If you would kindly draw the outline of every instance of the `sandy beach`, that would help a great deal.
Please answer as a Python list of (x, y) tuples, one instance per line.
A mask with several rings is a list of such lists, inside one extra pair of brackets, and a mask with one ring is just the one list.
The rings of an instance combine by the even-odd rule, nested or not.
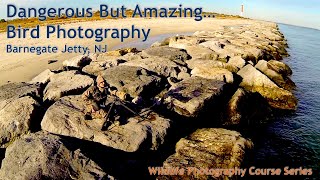
[[(51, 54), (47, 54), (37, 55), (29, 53), (22, 54), (20, 53), (6, 53), (6, 45), (9, 44), (17, 46), (42, 46), (51, 45), (58, 46), (60, 50), (66, 45), (74, 46), (75, 45), (79, 45), (91, 47), (99, 43), (95, 42), (94, 39), (59, 39), (55, 37), (48, 39), (45, 36), (45, 27), (41, 27), (40, 32), (42, 32), (39, 39), (34, 39), (30, 38), (24, 39), (7, 39), (7, 33), (0, 33), (1, 44), (0, 61), (0, 85), (6, 84), (10, 82), (25, 82), (29, 81), (38, 74), (47, 69), (55, 69), (61, 67), (63, 61), (69, 58), (79, 55), (75, 53), (65, 54), (60, 52)], [(122, 28), (124, 27), (129, 28), (133, 24), (138, 28), (151, 28), (150, 37), (157, 36), (157, 35), (171, 33), (176, 33), (195, 32), (201, 30), (209, 31), (218, 29), (224, 26), (230, 26), (244, 24), (250, 24), (255, 22), (254, 20), (240, 19), (205, 19), (202, 21), (198, 22), (193, 19), (144, 19), (127, 19), (109, 20), (84, 22), (61, 25), (61, 27), (68, 29), (81, 26), (84, 28)], [(100, 43), (103, 44), (107, 44), (109, 50), (121, 44), (120, 40), (116, 39), (107, 39)], [(48, 64), (48, 60), (58, 60), (56, 63)], [(127, 39), (125, 43), (136, 39)]]

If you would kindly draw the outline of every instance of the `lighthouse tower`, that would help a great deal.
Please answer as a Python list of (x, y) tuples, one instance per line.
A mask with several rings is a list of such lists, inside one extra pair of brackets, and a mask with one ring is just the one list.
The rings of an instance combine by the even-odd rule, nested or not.
[(244, 16), (244, 3), (243, 5), (242, 3), (241, 8), (240, 16)]

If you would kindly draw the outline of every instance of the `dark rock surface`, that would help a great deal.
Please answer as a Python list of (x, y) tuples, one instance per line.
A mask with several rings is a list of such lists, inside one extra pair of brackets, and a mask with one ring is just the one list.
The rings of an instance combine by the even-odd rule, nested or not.
[(225, 82), (197, 77), (192, 77), (182, 81), (178, 83), (173, 87), (170, 88), (164, 100), (166, 105), (171, 109), (177, 113), (183, 116), (188, 117), (195, 117), (199, 115), (204, 109), (208, 108), (207, 106), (220, 97), (226, 89), (227, 87)]
[(128, 94), (133, 98), (138, 97), (149, 97), (153, 95), (157, 90), (161, 90), (161, 78), (155, 75), (144, 69), (139, 67), (127, 66), (116, 66), (118, 67), (111, 68), (104, 71), (101, 74), (106, 80), (109, 85), (115, 87), (120, 91), (124, 92)]
[(39, 119), (38, 119), (36, 114), (40, 112), (40, 105), (38, 100), (40, 100), (40, 87), (36, 85), (24, 83), (15, 83), (11, 84), (8, 84), (0, 87), (0, 141), (0, 147), (6, 147), (16, 139), (25, 134), (29, 133), (34, 125), (38, 123)]
[(0, 179), (10, 180), (15, 179), (33, 179), (37, 180), (44, 179), (91, 179), (114, 178), (108, 175), (94, 162), (82, 154), (80, 150), (70, 151), (63, 143), (59, 137), (54, 135), (39, 132), (35, 134), (30, 134), (16, 141), (7, 148), (5, 158), (2, 162), (2, 165), (0, 171)]
[[(247, 151), (253, 147), (253, 143), (249, 140), (242, 137), (240, 133), (224, 129), (219, 129), (212, 128), (208, 129), (199, 129), (187, 137), (180, 140), (176, 145), (176, 153), (167, 158), (163, 164), (164, 168), (175, 167), (183, 168), (186, 170), (191, 167), (201, 169), (227, 169), (231, 168), (240, 167), (243, 160)], [(180, 179), (206, 179), (210, 177), (206, 175), (202, 175), (195, 170), (188, 175), (187, 171)], [(212, 175), (211, 178), (223, 178), (220, 174), (216, 175)], [(161, 177), (158, 179), (172, 179), (168, 177)], [(228, 178), (226, 175), (224, 178)]]

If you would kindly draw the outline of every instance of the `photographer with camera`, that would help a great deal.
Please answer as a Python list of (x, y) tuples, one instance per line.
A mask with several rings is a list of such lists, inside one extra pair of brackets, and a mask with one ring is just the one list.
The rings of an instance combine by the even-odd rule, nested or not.
[[(127, 94), (115, 90), (113, 91), (109, 91), (108, 88), (109, 88), (105, 80), (102, 76), (98, 75), (96, 79), (96, 83), (84, 92), (82, 96), (86, 103), (85, 118), (86, 120), (95, 119), (105, 119), (104, 127), (102, 128), (107, 128), (112, 124), (116, 125), (120, 125), (119, 119), (120, 119), (118, 112), (118, 106), (113, 106), (114, 102), (118, 100), (115, 98), (119, 98), (123, 100), (127, 99)], [(109, 109), (109, 111), (106, 110)]]

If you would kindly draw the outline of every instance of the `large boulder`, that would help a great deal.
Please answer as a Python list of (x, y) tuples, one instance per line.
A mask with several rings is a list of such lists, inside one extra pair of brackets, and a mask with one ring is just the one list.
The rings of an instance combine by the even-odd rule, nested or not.
[(62, 98), (51, 106), (47, 111), (41, 123), (42, 129), (49, 132), (60, 135), (77, 138), (90, 141), (97, 142), (103, 145), (128, 152), (134, 152), (142, 150), (156, 150), (160, 145), (164, 143), (164, 139), (170, 126), (170, 120), (161, 117), (153, 112), (148, 112), (149, 116), (144, 119), (137, 117), (129, 118), (125, 124), (113, 127), (103, 132), (101, 129), (105, 120), (101, 119), (85, 120), (85, 103), (80, 96), (68, 96)]
[(253, 65), (248, 64), (237, 73), (239, 75), (243, 78), (243, 79), (240, 85), (244, 87), (245, 86), (257, 86), (273, 88), (278, 88), (278, 86), (265, 75), (252, 66)]
[(0, 87), (0, 129), (1, 127), (0, 136), (0, 147), (6, 147), (13, 141), (21, 136), (30, 132), (32, 128), (34, 128), (38, 122), (36, 121), (38, 120), (36, 115), (40, 109), (40, 105), (38, 101), (40, 98), (40, 88), (36, 85), (29, 84), (25, 83), (14, 83), (12, 84), (8, 84)]
[(232, 57), (229, 59), (228, 64), (238, 67), (240, 69), (244, 67), (246, 63), (246, 61), (240, 56), (236, 56)]
[(226, 89), (226, 83), (222, 81), (213, 80), (199, 77), (192, 77), (183, 80), (183, 81), (177, 83), (169, 89), (165, 97), (164, 102), (167, 106), (167, 107), (171, 109), (175, 112), (183, 116), (188, 117), (196, 117), (211, 104), (214, 100), (222, 95)]
[(152, 47), (154, 48), (149, 48), (142, 51), (142, 56), (151, 57), (159, 57), (169, 59), (176, 62), (180, 64), (184, 64), (184, 60), (185, 61), (191, 58), (190, 57), (186, 52), (185, 50), (176, 48), (168, 47)]
[(191, 60), (187, 61), (188, 66), (190, 69), (199, 68), (211, 69), (212, 68), (220, 68), (227, 69), (228, 71), (236, 73), (239, 70), (238, 67), (231, 64), (215, 60), (203, 60), (197, 59), (199, 60)]
[(287, 90), (292, 90), (296, 87), (294, 82), (288, 77), (284, 76), (273, 70), (269, 68), (268, 63), (268, 62), (264, 60), (260, 60), (256, 66), (255, 67), (262, 72), (278, 85), (278, 86), (283, 88)]
[(0, 144), (2, 147), (7, 145), (9, 143), (22, 135), (29, 133), (31, 131), (32, 123), (35, 127), (36, 114), (38, 109), (39, 111), (40, 107), (40, 104), (30, 96), (14, 99), (10, 102), (3, 108), (0, 111), (0, 129), (1, 127), (0, 136)]
[(66, 67), (76, 68), (78, 69), (83, 67), (89, 64), (93, 60), (88, 56), (84, 56), (80, 55), (75, 57), (74, 57), (70, 59), (63, 61), (63, 66)]
[(281, 88), (275, 88), (261, 87), (257, 86), (255, 87), (245, 87), (245, 89), (251, 92), (257, 92), (263, 96), (268, 102), (270, 106), (277, 109), (286, 110), (296, 110), (298, 103), (298, 101), (294, 95), (289, 91), (285, 90)]
[(121, 65), (130, 66), (141, 67), (148, 70), (156, 73), (160, 76), (167, 77), (173, 77), (177, 78), (179, 73), (182, 72), (187, 72), (187, 68), (183, 66), (182, 66), (174, 61), (167, 59), (163, 58), (159, 58), (152, 57), (148, 58), (139, 60), (130, 61), (126, 63), (125, 63)]
[[(185, 173), (181, 177), (181, 179), (211, 179), (209, 178), (224, 179), (229, 177), (227, 176), (223, 176), (218, 173), (213, 173), (216, 171), (208, 171), (211, 169), (228, 169), (237, 168), (241, 167), (241, 165), (246, 155), (247, 151), (253, 147), (253, 143), (249, 140), (242, 137), (240, 133), (224, 129), (216, 129), (213, 128), (209, 129), (199, 129), (187, 137), (180, 140), (176, 145), (176, 153), (168, 157), (163, 164), (164, 168), (176, 168), (185, 169)], [(160, 179), (164, 179), (168, 177), (168, 176), (164, 177), (159, 177)], [(201, 174), (201, 172), (207, 172), (207, 174)]]
[(143, 53), (139, 52), (141, 53), (127, 53), (126, 55), (122, 56), (121, 55), (121, 59), (126, 60), (124, 61), (129, 61), (143, 59), (142, 55), (141, 54)]
[(88, 74), (92, 75), (97, 76), (101, 74), (101, 72), (105, 70), (119, 65), (126, 62), (126, 61), (118, 57), (114, 57), (110, 58), (110, 57), (104, 60), (94, 61), (93, 61), (88, 65), (83, 68), (82, 71)]
[(258, 93), (252, 93), (245, 90), (241, 88), (239, 88), (234, 94), (231, 98), (227, 104), (226, 109), (225, 117), (222, 123), (223, 125), (230, 126), (236, 125), (239, 126), (256, 125), (262, 123), (267, 119), (271, 112), (270, 106), (269, 105), (267, 101)]
[(159, 91), (161, 91), (162, 87), (161, 78), (155, 75), (152, 75), (149, 71), (139, 67), (128, 66), (122, 65), (124, 66), (119, 66), (108, 69), (102, 72), (101, 75), (105, 78), (107, 82), (111, 87), (115, 87), (119, 91), (125, 92), (125, 93), (129, 94), (132, 98), (141, 97), (150, 97), (152, 96)]
[[(0, 87), (0, 102), (10, 101), (13, 98), (18, 98), (28, 96), (37, 97), (35, 98), (40, 98), (41, 94), (40, 93), (40, 88), (38, 85), (26, 83), (11, 83), (1, 86)], [(3, 108), (3, 104), (0, 103), (0, 108)]]
[(49, 82), (52, 75), (53, 76), (55, 73), (48, 69), (44, 71), (32, 79), (29, 83), (34, 84), (38, 83), (43, 84), (45, 84)]
[(83, 91), (94, 83), (94, 80), (88, 76), (84, 75), (82, 75), (76, 71), (65, 71), (51, 76), (50, 81), (46, 87), (44, 91), (44, 101), (56, 101), (60, 98), (64, 96), (82, 93)]
[(191, 72), (192, 76), (196, 76), (205, 78), (210, 79), (221, 81), (223, 81), (227, 83), (233, 83), (234, 80), (233, 75), (231, 72), (226, 69), (220, 68), (202, 67), (195, 67)]
[(284, 89), (280, 88), (272, 81), (265, 75), (252, 66), (253, 65), (248, 64), (238, 72), (238, 76), (239, 74), (243, 79), (240, 85), (240, 86), (245, 88), (247, 90), (253, 92), (257, 92), (261, 94), (269, 103), (272, 107), (277, 109), (294, 110), (297, 108), (297, 100), (292, 93)]
[(237, 46), (233, 44), (227, 43), (223, 43), (219, 41), (221, 40), (210, 40), (212, 41), (207, 41), (203, 43), (199, 44), (212, 50), (217, 54), (218, 54), (218, 60), (225, 62), (229, 61), (230, 58), (235, 56), (244, 54), (246, 52), (244, 48), (240, 46)]
[(256, 63), (258, 60), (263, 58), (264, 56), (264, 51), (261, 49), (257, 47), (252, 46), (248, 46), (248, 45), (244, 47), (242, 48), (244, 48), (244, 52), (242, 54), (242, 58), (246, 60), (250, 60)]
[(194, 46), (186, 46), (185, 48), (187, 52), (192, 58), (193, 59), (198, 59), (213, 60), (217, 60), (218, 58), (218, 54), (210, 49), (209, 48), (197, 45), (192, 45)]
[(221, 51), (224, 47), (225, 45), (220, 42), (217, 40), (213, 41), (212, 39), (211, 41), (207, 41), (200, 44), (200, 46), (203, 46), (212, 50), (216, 52), (217, 52)]
[(188, 36), (177, 36), (170, 38), (169, 43), (169, 47), (177, 48), (182, 49), (187, 49), (188, 46), (192, 46), (197, 45), (200, 43), (204, 42), (204, 39), (196, 38), (198, 37)]
[(6, 149), (5, 157), (2, 162), (0, 173), (0, 179), (6, 180), (19, 179), (32, 179), (36, 180), (47, 179), (92, 179), (113, 178), (112, 176), (108, 176), (98, 165), (83, 154), (78, 150), (72, 151), (67, 148), (59, 137), (54, 135), (39, 132), (39, 133), (27, 135), (21, 139), (16, 141)]
[(268, 64), (267, 64), (269, 68), (280, 74), (284, 76), (288, 76), (292, 75), (292, 71), (290, 67), (287, 65), (285, 63), (274, 60), (272, 60), (268, 61)]

